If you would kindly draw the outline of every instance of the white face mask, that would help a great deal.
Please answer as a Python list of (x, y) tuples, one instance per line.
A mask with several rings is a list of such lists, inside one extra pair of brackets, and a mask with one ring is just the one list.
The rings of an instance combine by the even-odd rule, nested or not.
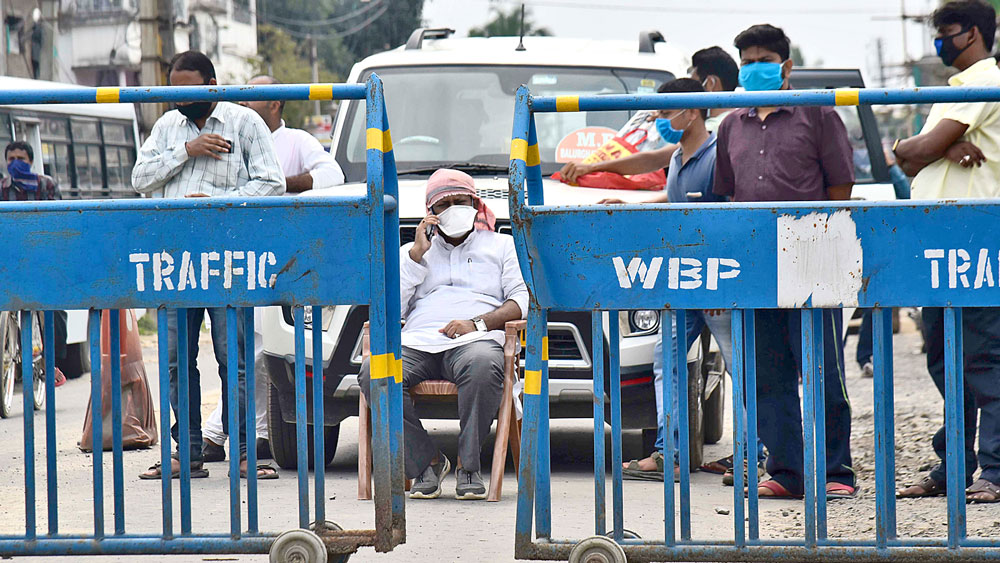
[(440, 221), (439, 226), (440, 230), (447, 236), (454, 238), (461, 237), (473, 229), (476, 216), (478, 212), (475, 207), (460, 205), (453, 205), (438, 215)]

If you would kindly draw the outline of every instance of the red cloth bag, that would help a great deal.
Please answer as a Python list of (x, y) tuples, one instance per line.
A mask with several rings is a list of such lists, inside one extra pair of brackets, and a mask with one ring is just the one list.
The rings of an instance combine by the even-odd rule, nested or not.
[[(654, 172), (632, 175), (622, 175), (610, 172), (595, 172), (578, 177), (575, 185), (592, 188), (630, 190), (646, 190), (655, 191), (662, 190), (666, 183), (666, 173), (661, 169)], [(645, 138), (645, 130), (643, 136), (633, 144), (625, 139), (640, 129), (637, 129), (613, 138), (583, 159), (582, 164), (589, 164), (606, 161), (616, 160), (640, 152), (635, 146), (642, 143)], [(550, 177), (558, 181), (562, 181), (561, 173), (557, 172)]]

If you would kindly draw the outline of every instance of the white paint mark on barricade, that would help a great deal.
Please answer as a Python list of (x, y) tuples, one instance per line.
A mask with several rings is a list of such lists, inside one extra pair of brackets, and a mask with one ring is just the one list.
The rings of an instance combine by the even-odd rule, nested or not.
[(807, 305), (817, 307), (858, 306), (858, 294), (862, 287), (863, 252), (855, 223), (849, 211), (843, 210), (832, 214), (814, 212), (801, 217), (786, 215), (780, 216), (777, 221), (777, 304), (783, 308), (800, 308)]
[[(672, 290), (695, 290), (703, 287), (710, 291), (717, 291), (719, 280), (736, 279), (740, 274), (740, 262), (731, 258), (708, 258), (704, 263), (701, 259), (690, 257), (667, 257), (667, 289)], [(631, 289), (637, 281), (643, 289), (653, 289), (658, 279), (664, 257), (653, 257), (648, 264), (639, 257), (633, 257), (626, 267), (624, 257), (612, 257), (619, 284), (622, 289)]]
[[(174, 291), (176, 282), (176, 291), (195, 290), (208, 290), (212, 284), (219, 284), (212, 278), (219, 278), (224, 289), (232, 289), (235, 279), (245, 276), (248, 290), (275, 288), (277, 273), (269, 273), (269, 267), (277, 265), (275, 253), (266, 251), (262, 252), (234, 250), (200, 252), (193, 259), (190, 251), (182, 251), (179, 268), (175, 267), (175, 257), (164, 250), (151, 253), (143, 252), (129, 253), (129, 262), (136, 266), (136, 290), (141, 293), (146, 291), (150, 285), (154, 292), (167, 291)], [(147, 276), (152, 276), (152, 283), (147, 285)], [(151, 267), (145, 268), (148, 263)]]

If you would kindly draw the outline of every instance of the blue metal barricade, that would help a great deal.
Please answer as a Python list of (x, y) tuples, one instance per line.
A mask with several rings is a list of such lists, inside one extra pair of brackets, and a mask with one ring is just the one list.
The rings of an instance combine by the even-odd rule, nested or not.
[[(515, 545), (516, 558), (610, 561), (671, 561), (855, 560), (918, 561), (990, 560), (1000, 558), (1000, 539), (965, 537), (961, 307), (998, 307), (1000, 300), (994, 218), (1000, 207), (997, 201), (858, 202), (673, 204), (545, 206), (535, 119), (537, 112), (999, 101), (999, 88), (933, 88), (902, 90), (839, 90), (741, 93), (532, 97), (524, 86), (517, 92), (510, 164), (510, 210), (521, 268), (531, 293), (527, 341), (524, 412)], [(804, 493), (804, 536), (799, 538), (762, 539), (756, 486), (745, 487), (743, 472), (734, 473), (732, 540), (721, 541), (693, 538), (687, 416), (679, 416), (679, 504), (671, 478), (664, 481), (664, 540), (626, 539), (623, 512), (618, 310), (663, 309), (683, 328), (685, 310), (726, 309), (732, 310), (733, 357), (734, 467), (740, 468), (757, 440), (757, 411), (757, 372), (771, 366), (757, 364), (756, 316), (777, 309), (800, 310), (803, 395)], [(947, 470), (947, 538), (900, 538), (896, 524), (891, 307), (926, 306), (945, 307)], [(828, 538), (823, 373), (823, 309), (872, 307), (874, 323), (875, 538)], [(553, 538), (548, 423), (546, 315), (550, 310), (593, 312), (595, 536), (578, 541)], [(673, 377), (663, 376), (664, 405), (676, 394), (679, 413), (687, 413), (686, 348), (663, 345), (663, 366), (672, 366)], [(605, 353), (609, 358), (612, 461), (612, 528), (608, 530), (605, 508), (604, 379)], [(674, 451), (673, 432), (666, 431), (664, 452)], [(670, 429), (670, 409), (665, 407), (663, 425)]]
[[(403, 486), (399, 305), (397, 177), (380, 79), (373, 75), (366, 84), (338, 84), (125, 88), (81, 88), (53, 91), (0, 91), (3, 104), (365, 99), (367, 108), (367, 194), (353, 196), (0, 203), (0, 311), (21, 311), (22, 380), (32, 382), (32, 311), (44, 311), (46, 531), (37, 530), (35, 423), (29, 391), (24, 394), (24, 535), (0, 536), (0, 556), (118, 554), (183, 554), (268, 553), (282, 560), (296, 552), (302, 561), (326, 560), (326, 554), (350, 554), (365, 545), (384, 552), (405, 541)], [(179, 490), (180, 529), (176, 530), (170, 470), (164, 470), (161, 481), (162, 533), (129, 532), (125, 519), (126, 478), (123, 471), (121, 364), (111, 361), (113, 532), (105, 529), (100, 310), (110, 309), (110, 358), (120, 358), (118, 310), (126, 308), (156, 309), (158, 328), (160, 454), (164, 469), (171, 466), (168, 322), (186, 320), (190, 308), (224, 308), (229, 359), (245, 354), (245, 374), (255, 374), (253, 337), (244, 344), (238, 334), (253, 334), (254, 306), (281, 305), (293, 307), (296, 363), (295, 390), (298, 470), (298, 527), (282, 534), (260, 530), (255, 451), (255, 413), (253, 384), (248, 384), (245, 421), (239, 418), (237, 361), (228, 361), (229, 452), (239, 452), (239, 425), (246, 424), (248, 470), (245, 502), (241, 498), (239, 456), (229, 455), (229, 534), (196, 533), (193, 518), (188, 416), (178, 416), (180, 469)], [(313, 322), (312, 381), (314, 418), (308, 413), (304, 309), (311, 305), (314, 319), (320, 319), (322, 307), (342, 304), (367, 305), (370, 309), (372, 364), (372, 408), (375, 497), (374, 530), (343, 530), (327, 520), (324, 459), (324, 425), (314, 424), (314, 507), (310, 513), (307, 419), (324, 417), (321, 322)], [(88, 308), (92, 367), (93, 454), (93, 534), (60, 533), (66, 524), (60, 517), (52, 310)], [(188, 323), (176, 322), (180, 413), (202, 408), (188, 393)], [(138, 495), (150, 494), (132, 484), (128, 489)]]

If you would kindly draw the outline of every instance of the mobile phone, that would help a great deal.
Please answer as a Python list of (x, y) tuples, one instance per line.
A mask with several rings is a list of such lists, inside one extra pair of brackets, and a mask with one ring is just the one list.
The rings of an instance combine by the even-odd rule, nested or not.
[(436, 231), (435, 229), (435, 225), (429, 224), (425, 227), (425, 234), (427, 239), (429, 240), (432, 238)]
[(232, 153), (233, 147), (233, 143), (231, 139), (224, 139), (228, 146), (228, 151), (226, 152)]

